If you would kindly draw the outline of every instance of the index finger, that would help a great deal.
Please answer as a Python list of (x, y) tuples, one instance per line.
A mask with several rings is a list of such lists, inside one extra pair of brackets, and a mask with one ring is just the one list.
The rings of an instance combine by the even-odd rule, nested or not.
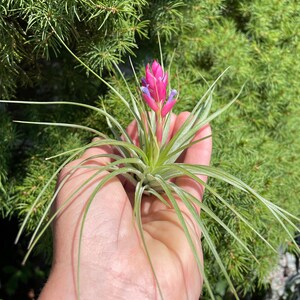
[[(200, 140), (199, 142), (193, 145), (186, 150), (183, 155), (180, 159), (179, 162), (196, 165), (202, 165), (209, 166), (210, 162), (212, 150), (212, 138), (210, 137), (212, 133), (210, 125), (206, 123), (195, 135), (192, 141)], [(176, 178), (175, 184), (194, 196), (201, 201), (204, 191), (204, 186), (200, 184), (194, 180), (186, 176)], [(180, 114), (177, 118), (174, 128), (175, 133), (183, 124), (190, 114), (186, 112)], [(206, 183), (207, 179), (207, 176), (203, 175), (196, 176)]]

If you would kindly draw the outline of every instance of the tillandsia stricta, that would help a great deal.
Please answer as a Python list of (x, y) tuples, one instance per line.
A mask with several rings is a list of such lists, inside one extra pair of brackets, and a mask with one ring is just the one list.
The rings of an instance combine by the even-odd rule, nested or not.
[[(152, 195), (166, 206), (172, 208), (177, 216), (204, 280), (208, 292), (213, 299), (214, 295), (186, 220), (177, 201), (178, 197), (198, 226), (215, 259), (227, 280), (233, 294), (238, 299), (238, 295), (215, 246), (205, 223), (195, 207), (199, 208), (205, 214), (225, 229), (240, 246), (244, 250), (251, 254), (254, 260), (257, 260), (247, 244), (231, 230), (229, 226), (214, 213), (207, 205), (176, 183), (177, 178), (188, 178), (202, 186), (213, 195), (251, 230), (271, 248), (276, 251), (270, 242), (265, 239), (239, 211), (208, 184), (204, 181), (202, 176), (206, 176), (221, 180), (253, 196), (261, 202), (281, 225), (293, 242), (293, 235), (284, 223), (285, 222), (294, 229), (300, 231), (290, 219), (300, 220), (291, 214), (261, 196), (246, 184), (237, 178), (219, 169), (205, 165), (198, 165), (181, 162), (180, 157), (187, 149), (209, 137), (194, 139), (197, 132), (232, 105), (239, 95), (225, 106), (213, 113), (210, 112), (214, 88), (223, 73), (213, 82), (175, 133), (170, 137), (169, 132), (173, 117), (171, 111), (176, 102), (177, 91), (170, 88), (168, 74), (156, 60), (146, 66), (146, 77), (139, 81), (133, 67), (133, 72), (139, 89), (137, 93), (131, 90), (119, 67), (114, 65), (128, 90), (129, 99), (125, 98), (117, 89), (107, 82), (84, 63), (69, 49), (62, 39), (57, 35), (61, 42), (74, 57), (118, 96), (134, 120), (132, 124), (136, 129), (137, 135), (134, 139), (117, 119), (111, 115), (104, 109), (81, 103), (71, 102), (36, 102), (8, 101), (12, 103), (35, 104), (45, 105), (50, 104), (78, 106), (93, 110), (105, 118), (114, 138), (107, 137), (96, 129), (77, 124), (36, 122), (20, 122), (45, 125), (64, 126), (88, 130), (100, 138), (84, 146), (53, 156), (69, 155), (52, 176), (42, 189), (25, 218), (17, 237), (19, 239), (35, 207), (43, 196), (50, 184), (67, 164), (87, 149), (91, 147), (109, 145), (115, 149), (114, 153), (105, 155), (112, 160), (106, 165), (99, 167), (95, 174), (72, 193), (64, 203), (47, 220), (47, 215), (59, 192), (64, 186), (69, 177), (79, 168), (84, 168), (85, 160), (78, 164), (73, 169), (59, 184), (53, 196), (49, 201), (29, 243), (29, 250), (24, 260), (25, 262), (40, 238), (52, 222), (85, 187), (99, 174), (105, 174), (88, 200), (80, 227), (79, 249), (82, 247), (82, 237), (85, 224), (91, 204), (94, 200), (98, 191), (109, 181), (116, 176), (123, 176), (134, 187), (133, 212), (148, 259), (154, 275), (161, 298), (165, 297), (159, 281), (156, 277), (155, 271), (144, 235), (141, 213), (143, 195)], [(77, 268), (77, 286), (80, 287), (80, 250), (79, 250)]]
[(156, 60), (155, 59), (151, 66), (147, 63), (146, 70), (146, 77), (142, 79), (142, 94), (144, 99), (150, 108), (155, 112), (156, 122), (156, 135), (158, 143), (162, 142), (163, 123), (166, 116), (172, 109), (176, 102), (174, 98), (176, 96), (177, 92), (174, 88), (171, 92), (166, 102), (166, 100), (168, 81), (168, 73), (164, 71), (160, 64)]

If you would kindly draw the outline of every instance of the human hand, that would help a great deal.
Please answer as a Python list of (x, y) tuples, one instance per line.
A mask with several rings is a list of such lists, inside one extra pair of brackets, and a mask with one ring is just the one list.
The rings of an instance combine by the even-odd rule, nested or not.
[[(133, 218), (133, 213), (126, 185), (116, 177), (103, 186), (94, 198), (88, 211), (84, 226), (81, 243), (81, 252), (78, 254), (79, 236), (81, 224), (88, 200), (99, 182), (108, 172), (103, 172), (98, 175), (74, 197), (68, 205), (60, 212), (53, 225), (54, 247), (54, 254), (52, 270), (49, 279), (40, 296), (40, 300), (55, 299), (77, 299), (77, 268), (78, 258), (80, 254), (80, 299), (159, 299), (158, 288), (145, 251), (136, 223)], [(146, 242), (158, 281), (165, 299), (198, 299), (201, 293), (202, 281), (194, 256), (174, 209), (167, 207), (159, 200), (152, 196), (144, 196), (142, 202), (142, 222)], [(72, 174), (67, 180), (57, 197), (54, 209), (59, 209), (73, 192), (84, 182), (98, 171), (94, 168), (79, 168), (74, 172), (73, 168), (84, 161), (85, 166), (97, 167), (108, 164), (111, 160), (106, 157), (88, 159), (94, 155), (113, 153), (113, 149), (109, 146), (89, 148), (81, 158), (67, 165), (60, 174), (59, 183), (73, 170)], [(183, 163), (209, 165), (212, 147), (211, 137), (190, 147), (180, 159)], [(190, 229), (193, 240), (202, 260), (202, 251), (200, 241), (200, 233), (192, 217), (181, 201), (177, 199), (180, 208)], [(183, 178), (178, 178), (175, 183), (201, 200), (203, 195), (203, 187), (191, 179)], [(187, 117), (189, 113), (182, 113), (178, 116), (173, 115), (170, 130), (170, 136), (177, 132)], [(211, 134), (210, 127), (207, 125), (196, 134), (195, 139), (200, 139)], [(137, 133), (133, 122), (127, 130), (133, 139)], [(200, 179), (206, 180), (204, 176)]]

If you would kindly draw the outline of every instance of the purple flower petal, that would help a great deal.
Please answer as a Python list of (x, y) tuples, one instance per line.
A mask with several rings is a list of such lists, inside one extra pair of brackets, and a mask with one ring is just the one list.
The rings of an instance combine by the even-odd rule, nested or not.
[(173, 97), (177, 95), (177, 91), (174, 89), (172, 89), (167, 101), (168, 102), (173, 100), (171, 99), (175, 98)]
[(141, 78), (142, 86), (147, 87), (147, 82), (145, 78), (143, 76), (142, 80)]

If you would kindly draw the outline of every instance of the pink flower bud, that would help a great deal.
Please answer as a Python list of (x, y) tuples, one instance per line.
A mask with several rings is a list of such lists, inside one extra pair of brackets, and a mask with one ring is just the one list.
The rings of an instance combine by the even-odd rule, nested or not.
[(176, 103), (176, 99), (173, 99), (177, 92), (176, 90), (172, 90), (166, 102), (168, 80), (168, 76), (167, 72), (165, 73), (163, 69), (159, 63), (155, 59), (152, 64), (147, 64), (146, 69), (146, 74), (145, 78), (142, 78), (142, 86), (141, 88), (143, 97), (148, 106), (154, 111), (161, 115), (163, 119), (171, 110)]
[(155, 60), (152, 64), (151, 67), (147, 63), (146, 70), (146, 75), (145, 79), (142, 79), (142, 85), (147, 87), (149, 90), (151, 97), (157, 102), (164, 102), (166, 97), (166, 92), (168, 81), (168, 77), (167, 73), (164, 73), (163, 69), (159, 63)]
[(156, 88), (155, 95), (154, 99), (159, 102), (163, 102), (166, 98), (166, 88), (165, 84), (161, 81), (157, 81), (157, 82)]
[(161, 112), (161, 116), (164, 118), (172, 109), (176, 102), (176, 99), (173, 99), (174, 97), (177, 93), (177, 91), (176, 90), (172, 90), (168, 99), (166, 103), (163, 107)]
[(155, 101), (154, 100), (151, 96), (149, 91), (147, 87), (141, 87), (142, 93), (142, 95), (144, 99), (148, 105), (152, 110), (156, 112), (159, 108)]
[(162, 78), (164, 74), (163, 70), (160, 64), (155, 60), (154, 61), (151, 66), (153, 74), (155, 77), (155, 78), (159, 79), (157, 78)]
[(151, 89), (155, 88), (156, 84), (156, 79), (152, 73), (149, 67), (149, 65), (147, 65), (146, 70), (146, 82), (149, 88)]

